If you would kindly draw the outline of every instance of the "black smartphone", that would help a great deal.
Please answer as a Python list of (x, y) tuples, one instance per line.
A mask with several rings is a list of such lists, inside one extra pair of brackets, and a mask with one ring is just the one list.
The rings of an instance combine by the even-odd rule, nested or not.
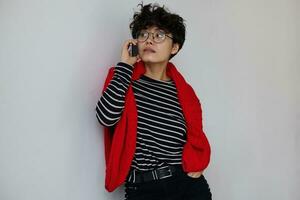
[(130, 56), (133, 57), (137, 56), (138, 54), (138, 46), (133, 44), (134, 43), (130, 43), (129, 46), (129, 50), (128, 48)]

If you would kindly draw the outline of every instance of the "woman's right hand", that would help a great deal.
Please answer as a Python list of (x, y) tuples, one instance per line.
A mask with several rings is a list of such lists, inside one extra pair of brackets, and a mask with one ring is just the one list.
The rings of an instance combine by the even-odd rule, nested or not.
[(135, 56), (136, 57), (131, 57), (128, 50), (130, 42), (131, 43), (135, 45), (137, 45), (137, 40), (133, 39), (128, 39), (130, 40), (126, 40), (123, 45), (121, 56), (121, 62), (123, 62), (133, 66), (135, 63), (140, 61), (139, 55)]

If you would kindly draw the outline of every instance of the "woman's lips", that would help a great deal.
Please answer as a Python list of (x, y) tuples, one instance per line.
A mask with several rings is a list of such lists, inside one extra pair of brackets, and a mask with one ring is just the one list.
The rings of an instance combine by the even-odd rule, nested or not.
[(145, 52), (155, 53), (155, 51), (151, 48), (145, 48), (144, 51)]

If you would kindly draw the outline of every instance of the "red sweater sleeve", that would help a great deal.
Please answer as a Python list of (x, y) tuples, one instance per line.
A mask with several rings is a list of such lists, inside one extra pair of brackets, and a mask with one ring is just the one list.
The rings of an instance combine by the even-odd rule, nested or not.
[(189, 172), (196, 172), (204, 170), (208, 165), (210, 161), (211, 150), (209, 142), (203, 130), (202, 115), (202, 111), (201, 104), (199, 99), (196, 95), (193, 89), (189, 86), (190, 91), (192, 95), (189, 97), (191, 98), (189, 104), (190, 104), (189, 108), (189, 119), (187, 137), (187, 141), (184, 147), (183, 154), (183, 165), (184, 171)]

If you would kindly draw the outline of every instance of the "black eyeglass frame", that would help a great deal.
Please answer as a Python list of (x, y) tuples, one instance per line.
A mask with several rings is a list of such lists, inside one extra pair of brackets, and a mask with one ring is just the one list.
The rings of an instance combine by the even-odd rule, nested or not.
[[(142, 30), (138, 32), (137, 31), (136, 38), (138, 41), (139, 42), (145, 42), (149, 37), (151, 33), (152, 35), (152, 40), (156, 43), (163, 43), (161, 42), (165, 41), (166, 37), (168, 37), (173, 40), (173, 37), (172, 37), (168, 35), (167, 34), (164, 30), (158, 30), (154, 32), (150, 32), (145, 30)], [(154, 34), (158, 32), (163, 32), (165, 37), (159, 42), (155, 41), (155, 39)], [(138, 40), (138, 38), (139, 34), (143, 31), (146, 32), (148, 34), (146, 38), (147, 39), (142, 40)]]

